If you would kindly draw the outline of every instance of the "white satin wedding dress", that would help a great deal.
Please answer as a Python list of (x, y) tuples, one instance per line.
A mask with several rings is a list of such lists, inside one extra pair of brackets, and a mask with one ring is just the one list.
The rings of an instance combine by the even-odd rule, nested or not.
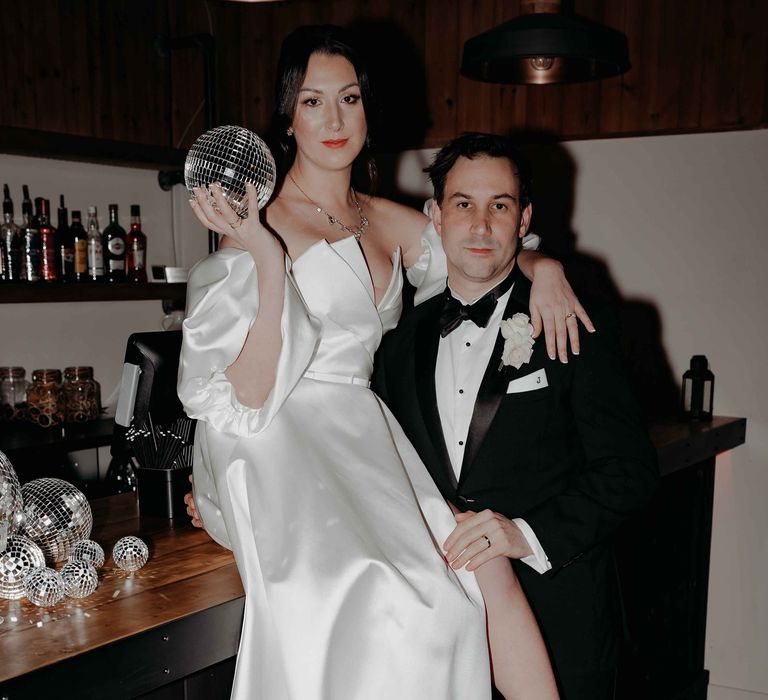
[(226, 248), (199, 262), (190, 275), (178, 393), (189, 415), (198, 419), (194, 468), (195, 500), (206, 529), (218, 542), (233, 549), (247, 596), (233, 697), (242, 700), (481, 700), (491, 698), (484, 606), (473, 573), (452, 571), (445, 563), (438, 548), (455, 526), (452, 514), (395, 419), (368, 386), (374, 355), (383, 333), (395, 325), (401, 312), (402, 279), (399, 254), (394, 255), (392, 279), (377, 307), (371, 280), (359, 243), (352, 237), (331, 243), (318, 241), (288, 267), (282, 323), (282, 349), (274, 388), (262, 409), (254, 410), (239, 404), (223, 371), (236, 359), (258, 308), (256, 273), (249, 253)]

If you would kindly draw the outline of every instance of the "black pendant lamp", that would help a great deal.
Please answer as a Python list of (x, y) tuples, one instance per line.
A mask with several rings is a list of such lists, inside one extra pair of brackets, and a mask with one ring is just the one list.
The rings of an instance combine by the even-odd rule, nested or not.
[(521, 15), (465, 42), (460, 74), (468, 78), (492, 83), (537, 84), (570, 83), (597, 80), (621, 74), (629, 70), (628, 43), (624, 34), (587, 19), (568, 14), (562, 14), (560, 0), (521, 0)]

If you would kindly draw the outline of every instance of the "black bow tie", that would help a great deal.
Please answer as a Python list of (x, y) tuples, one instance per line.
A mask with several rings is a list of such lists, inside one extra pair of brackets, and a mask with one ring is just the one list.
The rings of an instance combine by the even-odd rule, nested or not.
[(448, 288), (444, 293), (444, 301), (439, 320), (441, 337), (445, 337), (462, 324), (465, 320), (469, 320), (479, 327), (485, 328), (495, 309), (498, 299), (509, 290), (513, 282), (513, 275), (510, 274), (506, 279), (475, 302), (469, 305), (463, 304), (452, 295)]

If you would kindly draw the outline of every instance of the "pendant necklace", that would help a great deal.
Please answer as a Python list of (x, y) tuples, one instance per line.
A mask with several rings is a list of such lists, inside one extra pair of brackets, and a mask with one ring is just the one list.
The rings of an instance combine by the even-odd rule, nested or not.
[(352, 227), (347, 225), (317, 204), (298, 184), (290, 173), (288, 176), (296, 187), (315, 208), (318, 213), (324, 214), (327, 218), (329, 225), (337, 225), (344, 231), (352, 235), (358, 242), (370, 223), (363, 213), (362, 209), (356, 197), (354, 190), (350, 188), (351, 199), (355, 207), (360, 218), (360, 224), (356, 227)]

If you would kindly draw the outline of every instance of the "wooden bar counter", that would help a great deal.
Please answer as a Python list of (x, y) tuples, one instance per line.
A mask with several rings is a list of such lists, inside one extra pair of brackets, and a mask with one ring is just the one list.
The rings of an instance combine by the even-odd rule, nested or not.
[[(25, 601), (0, 601), (0, 700), (57, 697), (163, 700), (216, 700), (228, 698), (243, 612), (243, 592), (232, 555), (182, 518), (174, 528), (168, 520), (139, 517), (133, 493), (93, 501), (94, 529), (91, 537), (102, 545), (109, 558), (100, 573), (100, 586), (92, 596), (82, 600), (67, 599), (47, 610)], [(625, 607), (628, 635), (622, 654), (617, 697), (621, 700), (705, 700), (709, 675), (703, 665), (715, 460), (716, 455), (745, 442), (746, 419), (718, 417), (709, 423), (658, 422), (649, 427), (657, 451), (663, 480), (649, 508), (628, 522), (616, 535), (616, 551)], [(148, 543), (151, 553), (147, 566), (131, 575), (116, 570), (109, 554), (114, 543), (124, 535), (138, 535)]]
[[(109, 698), (136, 698), (175, 681), (188, 684), (200, 673), (196, 686), (216, 685), (215, 666), (236, 655), (244, 601), (241, 583), (231, 553), (213, 542), (204, 531), (196, 530), (183, 518), (175, 528), (168, 519), (139, 517), (134, 493), (93, 500), (94, 527), (91, 538), (103, 546), (108, 560), (99, 572), (99, 586), (92, 596), (79, 600), (68, 598), (51, 608), (38, 608), (26, 600), (0, 602), (0, 696), (3, 700), (36, 699), (48, 697)], [(150, 548), (149, 562), (138, 571), (128, 575), (115, 567), (110, 555), (113, 544), (124, 535), (138, 535)], [(228, 697), (206, 693), (197, 697)], [(186, 697), (166, 692), (162, 697)], [(222, 674), (231, 679), (231, 667)]]

